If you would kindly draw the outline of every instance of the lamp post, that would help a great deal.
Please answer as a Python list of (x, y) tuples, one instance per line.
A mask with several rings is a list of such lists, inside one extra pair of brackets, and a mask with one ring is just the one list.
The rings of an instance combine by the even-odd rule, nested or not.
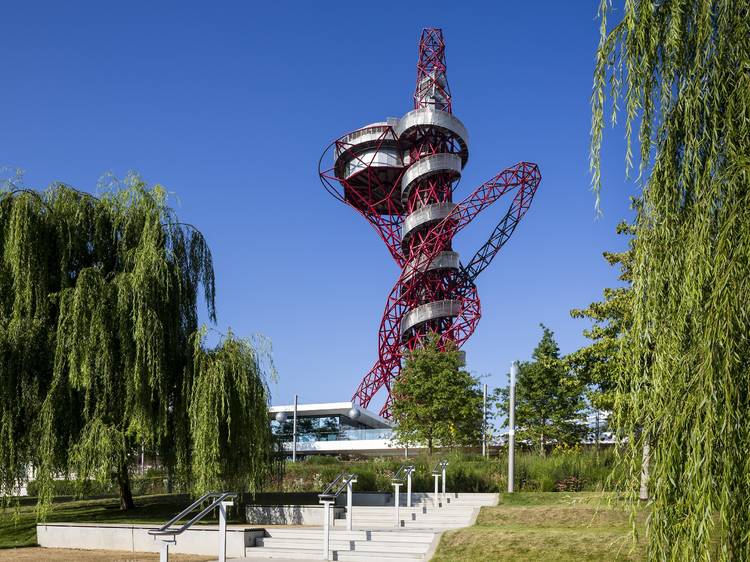
[(487, 397), (488, 387), (485, 382), (483, 389), (483, 412), (482, 435), (482, 456), (487, 458)]
[[(298, 397), (296, 394), (294, 399), (293, 416), (293, 422), (292, 445), (292, 462), (296, 462), (297, 444), (297, 419), (298, 401)], [(288, 417), (286, 412), (281, 411), (277, 413), (275, 417), (276, 421), (280, 424), (286, 424)]]
[(297, 421), (298, 399), (298, 395), (295, 394), (294, 400), (293, 421), (293, 431), (292, 454), (292, 462), (296, 462), (297, 450)]
[(510, 374), (509, 406), (508, 435), (508, 493), (514, 493), (514, 476), (515, 472), (514, 467), (515, 425), (515, 385), (519, 370), (518, 363), (514, 360), (511, 365)]

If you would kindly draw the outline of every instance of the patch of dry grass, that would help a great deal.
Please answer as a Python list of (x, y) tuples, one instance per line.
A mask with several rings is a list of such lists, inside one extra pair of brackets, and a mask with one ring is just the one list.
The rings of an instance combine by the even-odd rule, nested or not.
[[(601, 494), (589, 493), (580, 494), (544, 493), (526, 494), (520, 493), (512, 496), (503, 495), (499, 506), (483, 508), (475, 526), (445, 533), (433, 561), (437, 562), (504, 561), (564, 562), (581, 561), (639, 561), (645, 559), (644, 543), (634, 543), (630, 531), (629, 515), (622, 507), (611, 502)], [(643, 525), (643, 514), (639, 514), (638, 525)]]

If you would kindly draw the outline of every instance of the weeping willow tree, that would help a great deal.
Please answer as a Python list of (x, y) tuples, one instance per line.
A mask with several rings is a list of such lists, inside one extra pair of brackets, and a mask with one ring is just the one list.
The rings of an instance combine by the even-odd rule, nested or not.
[(750, 6), (747, 0), (626, 0), (620, 21), (610, 28), (606, 19), (612, 10), (606, 0), (601, 4), (601, 41), (597, 55), (593, 101), (592, 155), (595, 189), (599, 188), (599, 160), (606, 99), (614, 99), (613, 118), (619, 113), (618, 102), (622, 99), (628, 140), (626, 162), (631, 166), (631, 129), (638, 148), (642, 190), (637, 216), (632, 275), (634, 306), (627, 367), (620, 381), (615, 410), (628, 444), (624, 459), (630, 468), (631, 490), (636, 488), (643, 445), (650, 445), (651, 514), (647, 529), (651, 560), (750, 560), (750, 230)]
[(264, 481), (270, 466), (273, 446), (267, 416), (268, 393), (264, 358), (251, 343), (229, 333), (212, 349), (207, 348), (198, 318), (198, 302), (204, 300), (210, 320), (215, 323), (214, 275), (210, 250), (199, 230), (178, 221), (161, 186), (150, 187), (133, 174), (122, 183), (111, 184), (98, 198), (58, 183), (41, 193), (9, 185), (0, 192), (0, 491), (7, 497), (24, 481), (30, 466), (35, 469), (42, 515), (51, 503), (54, 477), (73, 474), (80, 483), (90, 480), (118, 483), (122, 509), (133, 507), (128, 471), (140, 447), (156, 452), (172, 476), (191, 484), (196, 493), (226, 485), (254, 490)]

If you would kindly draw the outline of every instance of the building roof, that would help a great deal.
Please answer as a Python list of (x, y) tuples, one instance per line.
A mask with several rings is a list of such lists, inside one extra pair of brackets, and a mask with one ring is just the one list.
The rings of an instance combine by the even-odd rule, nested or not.
[[(297, 409), (298, 415), (303, 416), (325, 416), (340, 415), (350, 418), (349, 413), (351, 409), (356, 407), (359, 411), (361, 415), (355, 420), (370, 428), (391, 428), (392, 424), (384, 418), (366, 409), (355, 405), (352, 401), (346, 402), (325, 403), (309, 404), (298, 404)], [(294, 404), (287, 405), (271, 406), (268, 413), (272, 416), (280, 412), (285, 412), (290, 415), (294, 409)]]

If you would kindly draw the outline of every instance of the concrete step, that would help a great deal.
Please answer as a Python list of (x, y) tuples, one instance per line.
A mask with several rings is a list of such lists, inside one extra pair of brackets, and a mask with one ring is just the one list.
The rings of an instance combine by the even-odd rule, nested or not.
[[(453, 501), (457, 500), (468, 501), (493, 501), (497, 499), (499, 495), (490, 493), (486, 494), (482, 493), (457, 493), (446, 492), (447, 497)], [(434, 492), (430, 492), (423, 494), (412, 494), (412, 501), (432, 501), (434, 497)], [(440, 491), (439, 496), (444, 495)]]
[[(444, 505), (440, 506), (426, 505), (411, 507), (399, 506), (399, 511), (418, 513), (470, 513), (479, 507), (468, 505)], [(355, 506), (351, 509), (353, 513), (385, 513), (392, 512), (396, 509), (395, 506), (377, 507), (359, 507)]]
[[(450, 525), (468, 525), (471, 521), (471, 516), (453, 517), (448, 516), (442, 517), (426, 515), (410, 517), (399, 514), (399, 521), (405, 521), (408, 523), (432, 523)], [(360, 527), (364, 525), (380, 523), (396, 524), (396, 517), (394, 513), (386, 516), (380, 517), (367, 516), (355, 517), (352, 520), (352, 524)], [(346, 527), (346, 520), (342, 519), (335, 519), (333, 523), (333, 527)]]
[[(412, 532), (404, 530), (399, 530), (391, 529), (372, 531), (365, 529), (358, 529), (350, 531), (343, 529), (331, 529), (330, 540), (351, 541), (403, 542), (412, 543), (430, 543), (434, 537), (432, 533), (421, 531)], [(284, 538), (300, 540), (322, 540), (322, 527), (302, 528), (291, 528), (276, 527), (265, 529), (270, 538)]]
[[(480, 500), (470, 501), (454, 500), (450, 502), (439, 501), (437, 506), (434, 501), (430, 500), (429, 501), (413, 503), (412, 506), (418, 508), (425, 507), (434, 509), (438, 507), (445, 508), (461, 508), (474, 507), (491, 506), (496, 504), (494, 500)], [(384, 507), (393, 507), (393, 504), (391, 504)], [(359, 507), (355, 505), (354, 508)]]
[[(466, 511), (436, 510), (426, 512), (405, 510), (399, 509), (399, 517), (404, 517), (412, 519), (417, 518), (471, 518), (474, 513), (474, 508)], [(395, 509), (393, 508), (388, 510), (379, 512), (359, 511), (355, 510), (352, 514), (353, 520), (365, 518), (385, 518), (389, 517), (394, 518), (396, 513)], [(346, 520), (344, 519), (335, 519), (338, 520)]]
[[(398, 528), (405, 529), (412, 529), (422, 527), (428, 528), (437, 527), (455, 528), (457, 527), (470, 526), (471, 520), (411, 520), (399, 519), (399, 526), (394, 519), (383, 519), (385, 520), (354, 521), (352, 525), (353, 529), (382, 529), (380, 528), (394, 529)], [(347, 525), (335, 523), (332, 527), (333, 530), (345, 529)]]
[[(423, 554), (428, 551), (430, 544), (425, 542), (421, 543), (394, 542), (374, 541), (358, 541), (330, 540), (330, 548), (339, 551), (364, 552), (422, 553)], [(318, 540), (297, 540), (291, 541), (287, 539), (267, 537), (256, 541), (256, 547), (283, 548), (296, 548), (304, 550), (320, 550), (322, 547), (322, 537), (318, 537)]]
[[(307, 550), (290, 547), (286, 548), (253, 547), (245, 549), (245, 557), (231, 560), (238, 562), (243, 560), (266, 559), (311, 560), (322, 560), (322, 544), (315, 550)], [(424, 555), (416, 553), (404, 553), (399, 555), (386, 552), (365, 552), (359, 553), (332, 549), (330, 559), (344, 561), (364, 561), (383, 560), (389, 562), (411, 562), (424, 559)]]
[[(439, 507), (434, 504), (433, 494), (414, 494), (412, 507), (400, 506), (399, 513), (401, 526), (395, 527), (395, 506), (354, 506), (352, 514), (354, 526), (353, 531), (346, 531), (346, 519), (333, 519), (330, 538), (332, 560), (359, 562), (412, 562), (424, 559), (438, 533), (444, 530), (469, 526), (478, 508), (497, 504), (498, 494), (449, 494), (448, 500)], [(322, 527), (270, 527), (265, 529), (268, 536), (258, 540), (258, 546), (245, 548), (245, 557), (235, 562), (263, 559), (273, 559), (279, 562), (285, 561), (320, 560), (322, 556)]]
[(400, 529), (410, 531), (442, 531), (448, 529), (459, 529), (468, 525), (461, 523), (452, 524), (448, 523), (421, 523), (417, 521), (402, 521), (400, 527), (396, 527), (395, 523), (389, 521), (381, 523), (374, 522), (366, 525), (354, 525), (355, 530), (387, 531), (391, 530), (395, 531)]
[[(479, 508), (474, 508), (467, 510), (454, 511), (445, 509), (428, 510), (427, 512), (399, 509), (399, 516), (404, 517), (456, 517), (460, 518), (471, 517)], [(377, 512), (361, 511), (354, 510), (352, 514), (354, 519), (365, 517), (395, 517), (396, 508), (391, 508), (387, 510)], [(347, 520), (344, 518), (338, 518), (334, 520)]]
[[(494, 505), (496, 500), (492, 499), (472, 500), (453, 499), (447, 502), (443, 502), (442, 497), (439, 502), (447, 506), (466, 506), (489, 505)], [(411, 503), (414, 506), (435, 506), (435, 501), (431, 498), (428, 500)]]

